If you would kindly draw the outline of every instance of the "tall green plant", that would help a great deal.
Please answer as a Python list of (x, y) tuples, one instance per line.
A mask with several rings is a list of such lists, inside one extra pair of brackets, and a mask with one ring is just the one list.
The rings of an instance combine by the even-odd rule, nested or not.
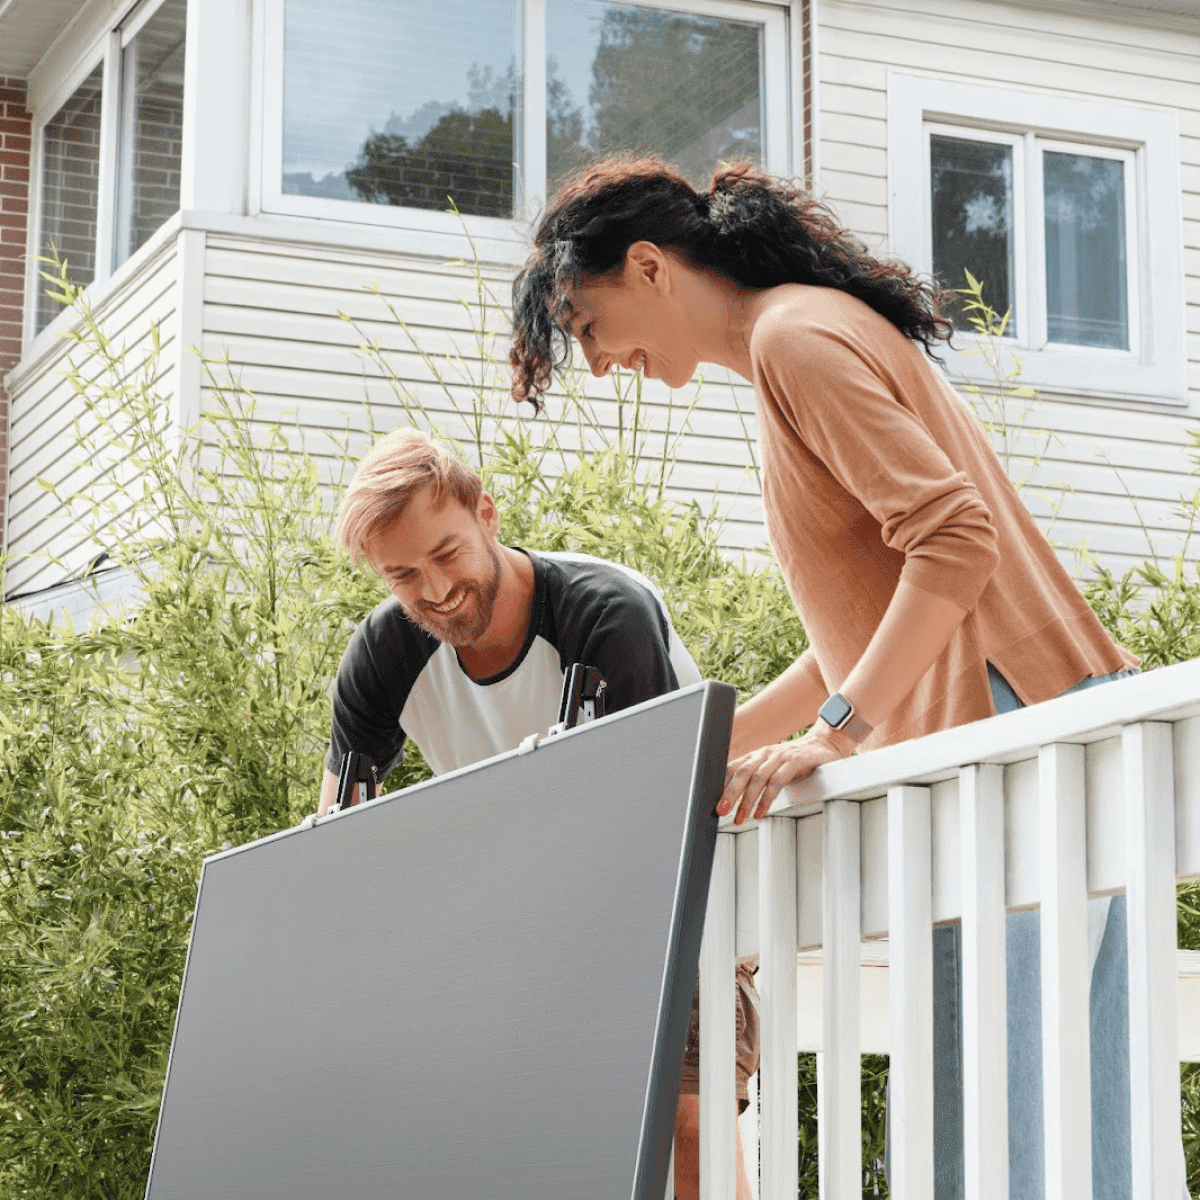
[[(173, 397), (163, 389), (156, 333), (140, 355), (110, 341), (78, 291), (60, 274), (56, 298), (76, 307), (67, 377), (77, 395), (77, 452), (95, 474), (97, 486), (79, 495), (50, 491), (133, 582), (136, 595), (122, 612), (102, 614), (88, 630), (26, 619), (15, 607), (0, 607), (0, 1031), (0, 1196), (27, 1199), (142, 1196), (201, 859), (206, 853), (292, 824), (314, 808), (330, 717), (327, 689), (354, 625), (385, 593), (374, 576), (353, 567), (332, 543), (330, 492), (312, 455), (292, 448), (286, 429), (259, 421), (255, 401), (223, 362), (205, 362), (210, 406), (197, 429), (172, 429)], [(624, 416), (615, 437), (581, 403), (570, 424), (529, 423), (506, 414), (507, 398), (487, 385), (469, 393), (468, 442), (505, 516), (504, 537), (529, 546), (590, 551), (643, 569), (662, 584), (677, 625), (706, 672), (752, 690), (776, 674), (804, 647), (804, 633), (776, 570), (733, 565), (718, 550), (715, 525), (694, 506), (674, 506), (665, 496), (673, 456), (665, 440), (649, 462), (640, 452), (663, 430), (648, 428), (638, 388), (627, 378), (616, 401)], [(414, 754), (387, 781), (397, 788), (428, 773)], [(594, 453), (579, 454), (581, 428)], [(426, 421), (414, 405), (407, 419)]]

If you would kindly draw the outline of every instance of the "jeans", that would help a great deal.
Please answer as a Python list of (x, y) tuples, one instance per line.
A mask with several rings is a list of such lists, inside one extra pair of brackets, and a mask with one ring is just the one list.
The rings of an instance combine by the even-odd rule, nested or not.
[[(1126, 906), (1124, 895), (1089, 900), (1089, 939), (1091, 955), (1090, 1038), (1093, 1197), (1097, 1200), (1127, 1200), (1132, 1193)], [(1006, 921), (1009, 1158), (1010, 1200), (1054, 1200), (1044, 1196), (1044, 1155), (1040, 973), (1040, 914), (1036, 910), (1009, 914)], [(961, 928), (956, 922), (933, 930), (935, 1200), (959, 1200), (964, 1192), (961, 978)], [(993, 701), (998, 714), (1025, 707), (1002, 675), (988, 663)], [(1123, 671), (1084, 680), (1068, 692), (1082, 690), (1134, 672)]]

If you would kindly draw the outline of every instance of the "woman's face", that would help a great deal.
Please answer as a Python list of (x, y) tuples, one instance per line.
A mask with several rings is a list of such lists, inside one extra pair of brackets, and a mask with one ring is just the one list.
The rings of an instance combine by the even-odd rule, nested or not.
[(644, 377), (661, 379), (673, 388), (684, 387), (694, 374), (700, 360), (689, 336), (689, 324), (680, 302), (677, 276), (682, 265), (676, 256), (665, 254), (650, 243), (636, 243), (629, 251), (622, 269), (586, 280), (573, 291), (567, 328), (579, 343), (594, 376), (606, 376), (614, 366), (643, 373)]

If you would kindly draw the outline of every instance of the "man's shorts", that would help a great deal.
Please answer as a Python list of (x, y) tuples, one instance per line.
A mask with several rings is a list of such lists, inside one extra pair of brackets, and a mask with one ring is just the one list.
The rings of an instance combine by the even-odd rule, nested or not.
[[(735, 1047), (736, 1089), (739, 1111), (744, 1111), (748, 1104), (748, 1079), (759, 1067), (759, 1032), (758, 995), (752, 978), (757, 968), (752, 959), (738, 960), (735, 966), (735, 985), (736, 989), (735, 1010), (736, 1032)], [(699, 1022), (699, 988), (698, 983), (693, 998), (684, 1061), (681, 1094), (698, 1094), (700, 1041)]]

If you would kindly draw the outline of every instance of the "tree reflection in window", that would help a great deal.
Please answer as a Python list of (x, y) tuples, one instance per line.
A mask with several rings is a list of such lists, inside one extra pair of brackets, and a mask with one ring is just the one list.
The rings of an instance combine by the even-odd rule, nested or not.
[(565, 80), (554, 73), (548, 87), (548, 172), (551, 191), (570, 172), (600, 156), (619, 151), (659, 154), (675, 163), (697, 185), (704, 186), (718, 161), (762, 161), (762, 25), (592, 0), (549, 0), (547, 7), (547, 46), (553, 64), (575, 64), (576, 75), (590, 57), (586, 104), (575, 101), (571, 88), (584, 85), (567, 65)]
[(364, 141), (357, 164), (347, 169), (346, 180), (357, 197), (365, 202), (439, 210), (446, 209), (451, 199), (461, 212), (504, 217), (511, 214), (513, 203), (513, 158), (514, 67), (498, 78), (490, 67), (473, 66), (468, 72), (469, 100), (467, 108), (430, 102), (414, 115), (414, 119), (428, 118), (430, 109), (446, 108), (424, 135), (414, 138), (398, 131), (404, 124), (394, 118)]
[[(966, 269), (986, 284), (986, 301), (1000, 314), (1013, 306), (1013, 158), (1011, 145), (932, 134), (930, 139), (933, 271), (949, 290), (964, 287)], [(947, 312), (958, 329), (972, 329), (958, 299), (946, 304)], [(1015, 331), (1015, 311), (1008, 332)]]

